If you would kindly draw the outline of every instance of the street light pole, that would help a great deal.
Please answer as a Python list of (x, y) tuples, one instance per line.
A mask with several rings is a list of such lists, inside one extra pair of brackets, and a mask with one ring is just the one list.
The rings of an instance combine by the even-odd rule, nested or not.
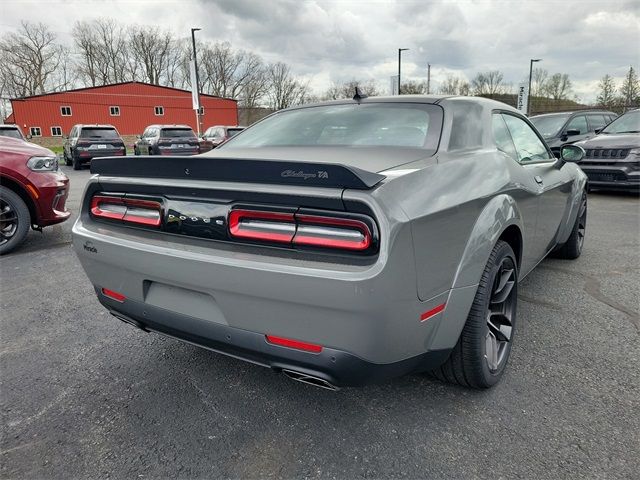
[(538, 62), (539, 62), (543, 59), (531, 59), (530, 62), (530, 69), (528, 86), (527, 97), (527, 116), (529, 116), (531, 112), (531, 107), (530, 103), (531, 99), (531, 93), (532, 73), (533, 63)]
[(402, 51), (410, 50), (407, 48), (399, 48), (398, 51), (398, 95), (402, 94), (401, 93), (401, 57)]
[(201, 110), (199, 80), (196, 49), (195, 32), (202, 30), (199, 28), (191, 28), (192, 43), (193, 51), (193, 58), (194, 64), (196, 85), (197, 105), (198, 109), (196, 111), (197, 129), (197, 133), (199, 137), (202, 129), (202, 121)]

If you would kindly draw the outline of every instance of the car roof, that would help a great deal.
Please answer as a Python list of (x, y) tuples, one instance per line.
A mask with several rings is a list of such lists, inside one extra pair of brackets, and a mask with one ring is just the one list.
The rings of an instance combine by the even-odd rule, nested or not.
[(106, 124), (78, 124), (74, 126), (76, 127), (85, 128), (99, 128), (110, 129), (114, 129), (116, 128), (112, 125)]
[(146, 127), (147, 128), (176, 128), (191, 129), (193, 128), (187, 125), (171, 124), (154, 124)]
[(445, 105), (448, 103), (455, 103), (462, 102), (480, 105), (484, 108), (509, 111), (521, 114), (520, 111), (505, 103), (495, 100), (483, 97), (469, 96), (443, 95), (396, 95), (394, 96), (384, 96), (366, 97), (359, 100), (347, 99), (333, 100), (291, 107), (285, 110), (293, 110), (319, 106), (328, 105), (347, 105), (355, 103), (367, 104), (368, 103), (407, 103), (414, 104), (418, 103), (427, 104)]
[(580, 110), (560, 112), (547, 113), (543, 114), (538, 114), (531, 117), (531, 118), (538, 117), (546, 117), (566, 115), (581, 114), (601, 114), (618, 115), (614, 112), (600, 109), (590, 109), (586, 110)]
[(19, 130), (19, 128), (17, 125), (9, 124), (0, 124), (0, 129), (10, 129)]

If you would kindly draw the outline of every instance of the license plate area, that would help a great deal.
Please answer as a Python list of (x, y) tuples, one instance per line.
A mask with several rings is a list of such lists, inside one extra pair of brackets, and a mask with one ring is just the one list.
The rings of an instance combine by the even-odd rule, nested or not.
[(184, 315), (220, 324), (229, 325), (214, 298), (209, 294), (198, 291), (175, 286), (155, 281), (144, 280), (144, 291), (145, 303), (157, 307)]

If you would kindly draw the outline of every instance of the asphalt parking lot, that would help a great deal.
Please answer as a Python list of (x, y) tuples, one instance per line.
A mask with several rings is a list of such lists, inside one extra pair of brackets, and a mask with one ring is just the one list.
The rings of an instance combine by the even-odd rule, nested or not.
[[(384, 384), (332, 392), (300, 384), (265, 369), (156, 335), (143, 333), (114, 319), (99, 305), (70, 245), (71, 221), (30, 235), (21, 250), (0, 259), (0, 407), (2, 414), (0, 473), (3, 478), (191, 478), (195, 477), (328, 478), (637, 478), (640, 466), (640, 206), (638, 196), (596, 192), (590, 195), (586, 247), (578, 261), (545, 260), (521, 285), (516, 339), (508, 371), (499, 386), (489, 391), (472, 391), (440, 383), (424, 375), (407, 376)], [(72, 180), (69, 205), (75, 216), (88, 170), (77, 172), (62, 166)]]

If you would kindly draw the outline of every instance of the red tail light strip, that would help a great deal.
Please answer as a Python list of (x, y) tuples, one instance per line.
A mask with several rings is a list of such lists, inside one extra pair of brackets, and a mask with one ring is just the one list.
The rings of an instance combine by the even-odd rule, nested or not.
[(309, 343), (291, 339), (269, 335), (265, 335), (267, 342), (277, 345), (286, 347), (310, 352), (315, 353), (319, 353), (322, 351), (323, 347), (319, 345)]
[(373, 239), (370, 227), (364, 222), (356, 219), (291, 213), (237, 209), (230, 212), (229, 217), (229, 229), (231, 237), (269, 242), (282, 243), (358, 251), (366, 250), (372, 245)]
[[(372, 236), (369, 227), (362, 221), (351, 219), (306, 215), (300, 215), (296, 214), (296, 219), (299, 223), (297, 232), (293, 240), (294, 245), (307, 245), (360, 251), (365, 250), (370, 247), (372, 240)], [(325, 227), (316, 227), (313, 225), (320, 225)]]
[(123, 221), (128, 223), (132, 223), (156, 227), (160, 227), (162, 220), (162, 204), (156, 201), (136, 199), (112, 196), (96, 195), (92, 197), (90, 211), (96, 217)]
[(295, 222), (293, 213), (246, 210), (232, 210), (229, 214), (229, 229), (232, 236), (238, 238), (267, 241), (281, 243), (290, 243), (295, 233)]

